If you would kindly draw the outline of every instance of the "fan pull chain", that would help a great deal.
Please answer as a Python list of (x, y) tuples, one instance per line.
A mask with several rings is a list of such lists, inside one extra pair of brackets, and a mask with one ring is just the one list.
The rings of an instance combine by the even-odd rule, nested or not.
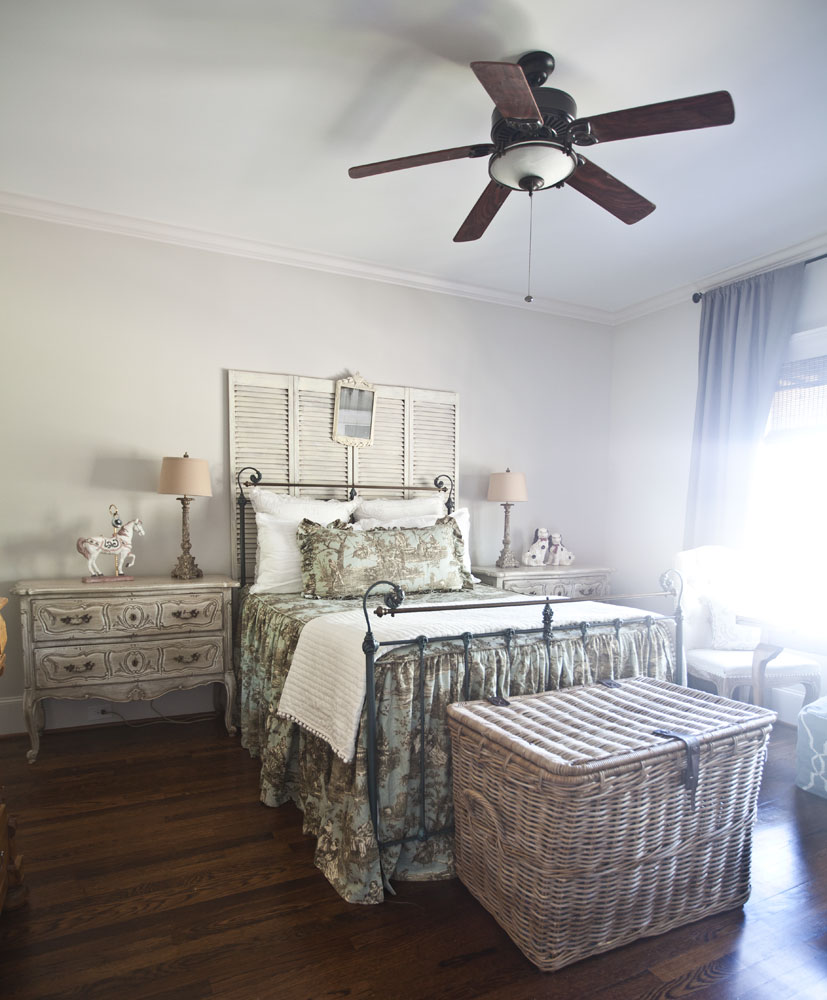
[(529, 188), (528, 192), (530, 201), (529, 229), (528, 252), (528, 264), (527, 293), (523, 301), (531, 303), (535, 300), (531, 293), (531, 268), (532, 246), (533, 222), (533, 189)]

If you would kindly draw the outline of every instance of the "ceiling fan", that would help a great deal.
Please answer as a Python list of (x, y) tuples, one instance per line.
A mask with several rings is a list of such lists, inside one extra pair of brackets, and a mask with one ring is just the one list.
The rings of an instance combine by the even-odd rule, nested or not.
[(556, 65), (549, 52), (531, 51), (515, 62), (472, 62), (471, 68), (494, 102), (490, 143), (462, 146), (356, 166), (347, 171), (353, 179), (449, 160), (490, 156), (488, 169), (491, 180), (454, 237), (455, 243), (480, 239), (512, 190), (533, 192), (567, 184), (628, 224), (636, 223), (655, 210), (654, 204), (571, 148), (624, 139), (731, 124), (734, 120), (734, 106), (729, 92), (721, 91), (577, 119), (576, 103), (567, 92), (542, 86)]

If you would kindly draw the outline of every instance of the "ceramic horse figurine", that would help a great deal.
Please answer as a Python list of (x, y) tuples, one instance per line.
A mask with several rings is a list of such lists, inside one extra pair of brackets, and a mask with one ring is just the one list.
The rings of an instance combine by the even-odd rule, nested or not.
[(112, 537), (100, 536), (78, 538), (77, 543), (77, 550), (83, 557), (87, 559), (90, 575), (97, 577), (103, 576), (97, 565), (97, 558), (102, 553), (110, 553), (116, 556), (116, 574), (122, 577), (126, 568), (133, 564), (135, 558), (132, 552), (132, 544), (133, 532), (143, 536), (145, 532), (140, 519), (134, 519), (120, 525)]

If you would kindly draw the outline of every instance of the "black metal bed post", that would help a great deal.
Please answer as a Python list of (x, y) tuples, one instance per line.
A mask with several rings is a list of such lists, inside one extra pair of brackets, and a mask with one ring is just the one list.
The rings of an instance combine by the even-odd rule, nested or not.
[(684, 639), (684, 618), (682, 604), (684, 585), (683, 576), (676, 569), (669, 569), (662, 574), (659, 582), (664, 591), (675, 597), (675, 603), (673, 616), (675, 623), (675, 680), (679, 685), (686, 686), (688, 682), (686, 673)]
[(546, 670), (543, 687), (545, 691), (550, 690), (551, 676), (551, 651), (553, 611), (550, 603), (547, 599), (542, 612), (543, 633), (542, 633), (545, 646), (547, 659)]
[(378, 783), (376, 757), (376, 739), (377, 723), (375, 689), (375, 659), (379, 644), (372, 632), (367, 609), (367, 600), (372, 591), (381, 586), (387, 586), (392, 589), (384, 597), (384, 603), (391, 610), (398, 608), (404, 600), (405, 594), (402, 588), (390, 581), (377, 581), (363, 595), (363, 612), (366, 624), (366, 633), (362, 644), (366, 665), (366, 707), (367, 713), (366, 756), (369, 811), (379, 854), (379, 861), (383, 882), (390, 889), (382, 867), (381, 844), (379, 833), (378, 798)]
[(426, 735), (425, 690), (425, 649), (427, 642), (426, 636), (420, 635), (416, 640), (419, 651), (419, 698), (420, 720), (420, 779), (419, 783), (420, 789), (420, 825), (418, 833), (419, 838), (424, 841), (427, 835), (426, 826), (426, 805), (425, 801), (426, 793), (425, 775), (426, 759), (426, 749), (425, 745)]
[(245, 467), (240, 470), (236, 477), (238, 492), (236, 500), (238, 508), (239, 540), (239, 556), (240, 560), (239, 573), (240, 582), (242, 587), (246, 586), (246, 537), (245, 508), (249, 501), (244, 492), (241, 476), (247, 472), (251, 473), (249, 480), (252, 485), (256, 485), (263, 479), (260, 471), (253, 467)]
[(463, 683), (463, 700), (468, 701), (470, 697), (470, 646), (473, 635), (469, 632), (462, 633), (464, 674)]
[(434, 486), (440, 490), (445, 490), (444, 480), (447, 480), (450, 485), (447, 491), (448, 495), (446, 502), (446, 510), (448, 514), (453, 513), (455, 506), (454, 483), (452, 477), (446, 474), (441, 474), (434, 478)]
[(375, 836), (378, 844), (379, 840), (378, 825), (378, 795), (376, 769), (376, 712), (375, 689), (375, 655), (379, 647), (372, 633), (369, 629), (364, 638), (362, 647), (366, 660), (366, 676), (367, 742), (366, 750), (367, 760), (367, 774), (369, 809)]

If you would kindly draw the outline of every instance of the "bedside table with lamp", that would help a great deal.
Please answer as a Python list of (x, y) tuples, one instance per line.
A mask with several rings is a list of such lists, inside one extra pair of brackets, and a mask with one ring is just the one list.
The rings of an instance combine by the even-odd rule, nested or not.
[(604, 567), (561, 565), (522, 565), (511, 548), (510, 527), (510, 509), (514, 503), (527, 501), (525, 474), (512, 472), (508, 467), (504, 473), (494, 473), (490, 475), (487, 499), (501, 503), (505, 511), (503, 546), (495, 566), (472, 566), (472, 573), (488, 586), (533, 596), (602, 597), (610, 593), (610, 577), (614, 570)]
[(182, 552), (170, 577), (157, 576), (113, 578), (31, 580), (18, 582), (11, 591), (19, 596), (23, 644), (24, 678), (23, 711), (32, 746), (26, 757), (32, 764), (37, 758), (43, 721), (43, 698), (80, 699), (98, 698), (118, 702), (150, 700), (176, 690), (188, 689), (210, 683), (223, 684), (226, 693), (225, 722), (228, 732), (234, 735), (233, 714), (236, 685), (232, 659), (232, 593), (239, 582), (222, 574), (204, 575), (190, 553), (188, 509), (192, 496), (212, 496), (207, 461), (185, 457), (163, 460), (159, 492), (178, 494), (182, 504)]

